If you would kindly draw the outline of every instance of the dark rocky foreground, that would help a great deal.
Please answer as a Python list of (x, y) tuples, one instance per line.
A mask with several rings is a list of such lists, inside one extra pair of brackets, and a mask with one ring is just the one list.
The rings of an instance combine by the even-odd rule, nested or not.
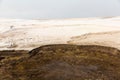
[(109, 47), (90, 45), (83, 46), (75, 45), (68, 45), (63, 44), (59, 45), (48, 45), (37, 48), (29, 52), (30, 51), (14, 51), (16, 50), (10, 51), (0, 51), (0, 80), (120, 80), (120, 51), (117, 49)]

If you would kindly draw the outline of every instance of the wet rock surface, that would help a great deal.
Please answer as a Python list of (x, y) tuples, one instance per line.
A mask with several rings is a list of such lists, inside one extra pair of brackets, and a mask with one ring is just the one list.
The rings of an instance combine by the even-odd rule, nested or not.
[[(3, 51), (0, 52), (0, 80), (119, 80), (120, 78), (120, 52), (118, 49), (114, 48), (101, 46), (91, 45), (83, 45), (85, 46), (79, 45), (73, 45), (61, 44), (59, 45), (48, 45), (37, 48), (29, 52), (27, 51)], [(13, 54), (14, 52), (14, 56)]]

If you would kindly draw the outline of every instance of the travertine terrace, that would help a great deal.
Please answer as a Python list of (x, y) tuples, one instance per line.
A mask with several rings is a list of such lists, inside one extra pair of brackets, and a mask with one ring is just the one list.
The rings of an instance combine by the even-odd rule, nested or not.
[[(0, 19), (0, 49), (3, 50), (9, 50), (13, 49), (20, 50), (24, 49), (27, 50), (31, 50), (35, 48), (43, 45), (54, 44), (69, 44), (70, 41), (71, 43), (71, 38), (73, 39), (74, 37), (79, 36), (86, 34), (88, 34), (101, 33), (107, 32), (108, 35), (111, 34), (114, 34), (110, 36), (109, 36), (105, 39), (105, 36), (102, 38), (102, 33), (101, 35), (99, 38), (103, 40), (109, 39), (112, 39), (112, 41), (117, 41), (118, 41), (119, 37), (118, 39), (119, 34), (118, 34), (120, 30), (120, 17), (100, 17), (96, 18), (82, 18), (64, 19), (57, 19), (39, 20), (15, 19)], [(115, 45), (117, 44), (113, 42), (112, 44)], [(97, 35), (93, 37), (98, 37)], [(90, 38), (89, 43), (91, 40)], [(117, 35), (116, 33), (117, 30)], [(83, 37), (84, 39), (84, 36)], [(117, 45), (118, 47), (118, 44)], [(114, 38), (114, 40), (113, 39)]]

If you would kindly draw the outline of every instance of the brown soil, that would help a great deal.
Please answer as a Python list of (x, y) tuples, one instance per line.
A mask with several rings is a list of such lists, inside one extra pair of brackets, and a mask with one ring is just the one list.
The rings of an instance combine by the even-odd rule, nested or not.
[(62, 44), (60, 45), (48, 45), (37, 48), (29, 52), (27, 51), (1, 51), (0, 54), (1, 55), (0, 60), (1, 65), (0, 68), (0, 80), (119, 80), (120, 78), (120, 52), (118, 49), (114, 48), (101, 46), (91, 45), (83, 45), (85, 46), (77, 45), (72, 45)]

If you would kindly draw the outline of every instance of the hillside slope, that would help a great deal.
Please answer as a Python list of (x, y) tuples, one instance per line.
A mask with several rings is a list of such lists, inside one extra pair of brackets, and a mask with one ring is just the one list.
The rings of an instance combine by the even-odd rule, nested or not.
[(62, 44), (58, 45), (50, 45), (42, 46), (38, 48), (34, 49), (28, 53), (27, 52), (25, 53), (29, 55), (25, 57), (15, 60), (9, 60), (9, 64), (8, 62), (1, 65), (0, 70), (0, 80), (98, 80), (119, 80), (120, 78), (120, 50), (119, 50), (115, 48), (101, 46), (91, 45), (68, 45)]
[(95, 33), (90, 33), (78, 36), (72, 37), (71, 38), (70, 42), (69, 40), (68, 43), (70, 44), (85, 45), (98, 45), (105, 46), (114, 47), (120, 49), (120, 31), (114, 31), (116, 32), (112, 31), (114, 32), (109, 32)]

